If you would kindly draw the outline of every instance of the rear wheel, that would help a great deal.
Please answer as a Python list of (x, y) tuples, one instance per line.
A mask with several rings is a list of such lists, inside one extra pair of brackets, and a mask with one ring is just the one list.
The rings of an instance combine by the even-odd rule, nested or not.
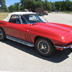
[(38, 40), (37, 38), (36, 45), (36, 49), (40, 55), (45, 56), (51, 56), (55, 51), (55, 50), (54, 46), (50, 41), (43, 38), (39, 38)]
[(0, 40), (4, 40), (5, 39), (5, 35), (4, 31), (0, 28)]

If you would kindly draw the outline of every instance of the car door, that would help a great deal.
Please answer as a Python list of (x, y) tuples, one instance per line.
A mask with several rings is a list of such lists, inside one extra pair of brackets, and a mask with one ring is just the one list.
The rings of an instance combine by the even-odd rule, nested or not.
[(33, 39), (36, 35), (33, 34), (32, 31), (33, 26), (30, 24), (29, 25), (26, 19), (24, 19), (21, 15), (21, 19), (23, 23), (22, 26), (22, 30), (21, 34), (22, 40), (29, 41), (27, 42), (32, 42), (33, 44)]
[(12, 15), (9, 21), (9, 23), (8, 21), (5, 27), (5, 31), (6, 35), (7, 35), (21, 39), (21, 28), (22, 30), (21, 26), (21, 22), (19, 18), (19, 15)]

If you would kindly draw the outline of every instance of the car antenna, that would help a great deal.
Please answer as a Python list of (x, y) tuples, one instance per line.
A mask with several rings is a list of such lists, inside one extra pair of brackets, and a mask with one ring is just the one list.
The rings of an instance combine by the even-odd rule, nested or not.
[(41, 16), (46, 20), (47, 23), (49, 21), (43, 16), (45, 15)]

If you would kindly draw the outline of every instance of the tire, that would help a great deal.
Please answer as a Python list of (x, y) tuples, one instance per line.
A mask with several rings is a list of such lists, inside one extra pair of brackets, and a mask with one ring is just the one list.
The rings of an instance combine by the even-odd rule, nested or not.
[(69, 49), (72, 53), (72, 48), (70, 48)]
[(54, 54), (55, 50), (54, 46), (51, 42), (51, 41), (48, 40), (43, 38), (39, 38), (38, 40), (37, 38), (36, 44), (35, 44), (37, 52), (41, 55), (44, 56), (50, 56)]
[(4, 33), (3, 29), (0, 28), (0, 39), (1, 41), (5, 40), (6, 36), (5, 38), (5, 31)]

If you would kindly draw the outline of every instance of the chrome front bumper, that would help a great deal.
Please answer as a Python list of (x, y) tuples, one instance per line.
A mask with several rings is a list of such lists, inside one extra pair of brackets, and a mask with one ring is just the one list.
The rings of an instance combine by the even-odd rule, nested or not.
[(72, 45), (68, 45), (70, 46), (63, 46), (65, 47), (58, 46), (54, 46), (57, 48), (63, 49), (72, 48)]

